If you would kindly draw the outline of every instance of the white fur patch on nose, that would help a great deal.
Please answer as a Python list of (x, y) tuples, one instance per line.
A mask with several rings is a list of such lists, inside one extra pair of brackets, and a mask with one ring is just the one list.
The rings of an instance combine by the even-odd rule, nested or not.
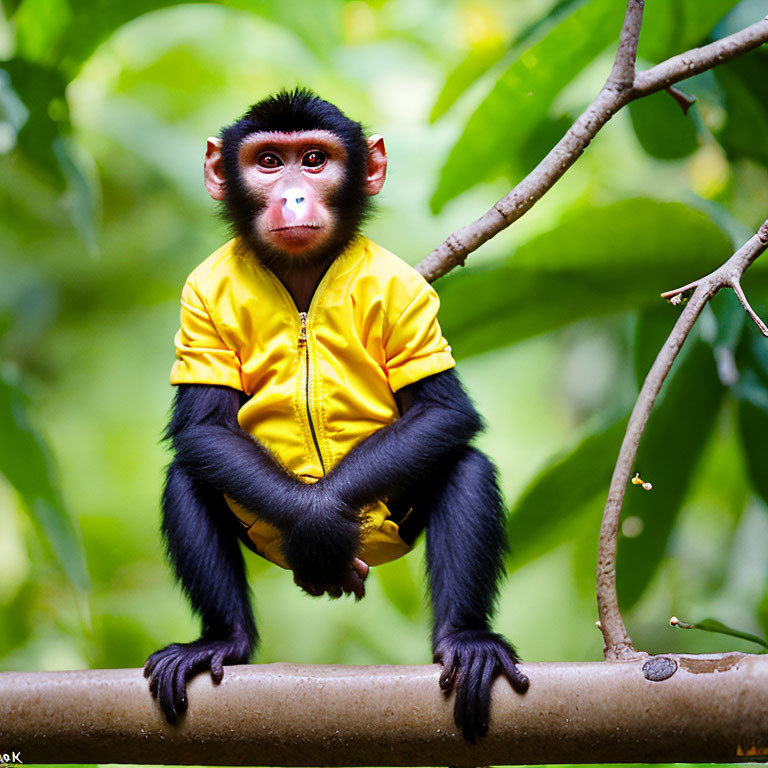
[(289, 189), (284, 192), (282, 196), (284, 213), (285, 220), (300, 220), (306, 215), (308, 207), (305, 192), (300, 189)]

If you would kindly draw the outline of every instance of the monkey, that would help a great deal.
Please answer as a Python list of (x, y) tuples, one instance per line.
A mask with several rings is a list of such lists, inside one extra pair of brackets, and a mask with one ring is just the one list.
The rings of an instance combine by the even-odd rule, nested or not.
[(513, 645), (490, 629), (506, 552), (504, 509), (493, 463), (471, 443), (483, 423), (453, 369), (455, 363), (437, 320), (438, 295), (416, 270), (359, 233), (386, 178), (387, 156), (382, 136), (366, 137), (361, 125), (309, 90), (298, 88), (264, 98), (206, 143), (205, 186), (231, 228), (232, 238), (194, 270), (184, 286), (171, 382), (177, 389), (165, 436), (173, 451), (163, 488), (161, 533), (174, 573), (203, 626), (199, 640), (165, 646), (148, 657), (143, 671), (166, 719), (175, 723), (188, 707), (186, 683), (195, 674), (209, 670), (215, 684), (222, 680), (225, 664), (248, 663), (258, 643), (241, 545), (293, 572), (294, 583), (311, 596), (363, 598), (369, 568), (405, 554), (425, 532), (427, 579), (433, 615), (432, 652), (442, 666), (439, 688), (455, 695), (453, 718), (466, 739), (473, 743), (488, 731), (491, 684), (501, 674), (521, 694), (529, 687)]

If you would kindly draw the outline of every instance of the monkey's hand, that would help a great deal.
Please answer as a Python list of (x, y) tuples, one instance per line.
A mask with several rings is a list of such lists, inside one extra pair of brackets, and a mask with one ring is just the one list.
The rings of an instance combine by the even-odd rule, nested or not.
[(174, 723), (187, 708), (186, 684), (189, 679), (199, 672), (209, 669), (214, 683), (219, 684), (223, 677), (225, 663), (232, 664), (247, 663), (253, 646), (244, 632), (234, 632), (231, 637), (224, 639), (211, 639), (204, 637), (189, 643), (174, 643), (150, 655), (144, 664), (144, 676), (149, 678), (149, 688), (152, 696), (156, 698), (164, 715), (169, 722)]
[(487, 735), (492, 683), (502, 673), (518, 693), (523, 693), (528, 689), (529, 679), (516, 667), (519, 660), (514, 649), (505, 638), (486, 629), (453, 630), (445, 635), (435, 644), (434, 660), (444, 666), (439, 681), (441, 689), (448, 695), (455, 687), (454, 720), (469, 743), (475, 743), (479, 737)]
[(312, 596), (321, 596), (327, 593), (330, 598), (338, 598), (344, 595), (355, 595), (356, 600), (361, 600), (365, 595), (365, 580), (369, 571), (369, 566), (359, 558), (355, 558), (346, 580), (340, 583), (313, 584), (301, 581), (294, 573), (294, 581), (299, 587)]
[(284, 532), (282, 545), (285, 558), (294, 575), (296, 583), (311, 594), (322, 594), (326, 591), (334, 597), (352, 593), (362, 597), (362, 580), (364, 575), (360, 566), (354, 566), (360, 547), (361, 525), (359, 512), (330, 490), (317, 484), (307, 489), (310, 493), (304, 495), (306, 505), (295, 513), (291, 526)]

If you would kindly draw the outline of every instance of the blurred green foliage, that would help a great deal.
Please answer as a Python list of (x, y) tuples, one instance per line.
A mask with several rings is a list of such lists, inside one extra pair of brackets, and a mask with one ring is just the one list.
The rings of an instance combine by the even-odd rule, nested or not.
[[(301, 7), (275, 0), (206, 3), (4, 0), (0, 8), (0, 545), (4, 576), (0, 584), (0, 664), (7, 669), (137, 666), (161, 644), (196, 637), (196, 626), (171, 580), (158, 540), (158, 497), (167, 455), (158, 441), (172, 394), (167, 382), (183, 278), (227, 237), (200, 182), (204, 141), (260, 97), (283, 86), (308, 85), (387, 138), (391, 174), (367, 233), (414, 264), (450, 232), (477, 217), (533, 167), (598, 91), (609, 71), (624, 9), (612, 0), (319, 0)], [(436, 286), (443, 302), (441, 321), (460, 361), (460, 371), (489, 423), (480, 445), (496, 459), (510, 504), (511, 576), (502, 593), (497, 627), (515, 641), (526, 659), (598, 659), (602, 645), (593, 624), (596, 533), (618, 447), (636, 392), (679, 311), (658, 299), (658, 293), (697, 278), (725, 259), (768, 216), (768, 57), (760, 49), (683, 84), (699, 101), (686, 118), (668, 95), (658, 93), (614, 117), (578, 162), (535, 209)], [(740, 639), (669, 630), (669, 615), (709, 616), (759, 635), (768, 628), (768, 486), (764, 437), (768, 431), (768, 345), (730, 293), (722, 293), (702, 316), (662, 392), (640, 449), (637, 468), (654, 489), (628, 488), (618, 561), (620, 596), (634, 640), (648, 651), (750, 649)], [(367, 598), (359, 604), (310, 600), (295, 589), (289, 574), (248, 556), (262, 632), (262, 662), (427, 663), (429, 626), (419, 548), (411, 556), (374, 570)], [(670, 0), (649, 5), (639, 53), (644, 66), (763, 17), (760, 0)], [(757, 312), (768, 314), (768, 266), (759, 259), (743, 282)]]

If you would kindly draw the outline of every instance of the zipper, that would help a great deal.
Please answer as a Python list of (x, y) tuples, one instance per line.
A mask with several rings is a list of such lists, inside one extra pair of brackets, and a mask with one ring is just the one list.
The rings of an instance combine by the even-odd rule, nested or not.
[(311, 412), (310, 385), (310, 358), (308, 342), (307, 317), (308, 312), (299, 312), (299, 316), (301, 324), (298, 340), (299, 352), (303, 346), (305, 359), (305, 375), (304, 379), (305, 399), (305, 406), (311, 435), (320, 463), (323, 475), (325, 476), (326, 472)]

